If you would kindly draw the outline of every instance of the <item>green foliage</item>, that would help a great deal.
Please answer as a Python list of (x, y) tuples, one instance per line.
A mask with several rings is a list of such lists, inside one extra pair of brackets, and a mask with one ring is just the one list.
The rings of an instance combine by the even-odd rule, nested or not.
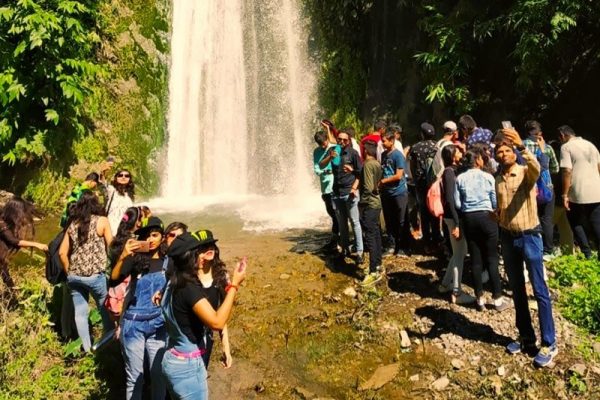
[(37, 208), (49, 211), (58, 211), (62, 210), (64, 199), (73, 185), (69, 179), (49, 169), (42, 169), (28, 184), (23, 195), (35, 203)]
[(94, 21), (99, 18), (95, 2), (83, 2), (67, 0), (9, 0), (0, 10), (0, 103), (2, 107), (0, 114), (0, 145), (3, 155), (3, 160), (11, 164), (18, 162), (28, 162), (43, 158), (47, 161), (60, 156), (72, 140), (88, 131), (86, 120), (90, 116), (85, 107), (85, 97), (92, 93), (94, 81), (103, 75), (103, 69), (95, 60), (95, 54), (100, 40)]
[(559, 303), (562, 309), (562, 313), (566, 318), (596, 334), (600, 333), (600, 270), (597, 259), (586, 259), (581, 256), (565, 256), (557, 258), (551, 262), (550, 267), (555, 273), (551, 281), (551, 286), (559, 289), (561, 293), (559, 299)]

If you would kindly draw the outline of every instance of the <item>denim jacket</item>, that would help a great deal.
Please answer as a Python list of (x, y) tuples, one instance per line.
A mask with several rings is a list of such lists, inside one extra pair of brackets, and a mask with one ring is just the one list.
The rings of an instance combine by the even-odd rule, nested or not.
[(479, 211), (491, 211), (495, 210), (497, 206), (497, 202), (494, 179), (492, 175), (476, 168), (472, 168), (461, 174), (456, 178), (455, 195), (455, 203), (457, 209), (464, 213)]

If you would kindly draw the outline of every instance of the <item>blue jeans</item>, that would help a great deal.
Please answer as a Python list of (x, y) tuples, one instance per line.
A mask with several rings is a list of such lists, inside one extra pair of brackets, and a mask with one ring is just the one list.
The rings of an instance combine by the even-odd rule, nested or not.
[(121, 329), (121, 342), (126, 374), (126, 399), (137, 399), (141, 400), (142, 396), (144, 365), (144, 358), (147, 357), (151, 378), (151, 385), (152, 399), (160, 400), (164, 400), (166, 395), (166, 384), (161, 373), (161, 365), (166, 343), (166, 329), (162, 317), (143, 321), (136, 321), (123, 318)]
[(529, 233), (518, 236), (514, 236), (502, 229), (501, 239), (502, 243), (502, 251), (506, 270), (511, 288), (513, 292), (513, 299), (515, 307), (517, 328), (519, 332), (521, 343), (534, 344), (536, 340), (529, 309), (525, 285), (523, 262), (525, 263), (538, 307), (538, 315), (542, 339), (542, 346), (552, 346), (555, 342), (555, 328), (553, 319), (551, 302), (548, 288), (544, 279), (543, 270), (543, 243), (541, 233)]
[(170, 351), (166, 351), (162, 363), (162, 371), (168, 382), (168, 387), (171, 398), (176, 400), (183, 399), (204, 400), (208, 399), (207, 372), (202, 357), (190, 358), (183, 359), (173, 355)]
[(104, 306), (104, 302), (107, 295), (107, 281), (106, 277), (103, 273), (87, 277), (72, 275), (67, 275), (67, 285), (70, 291), (73, 300), (75, 316), (75, 321), (77, 332), (82, 341), (83, 348), (86, 352), (90, 351), (91, 347), (90, 329), (88, 320), (89, 316), (89, 294), (91, 293), (94, 299), (102, 317), (104, 332), (107, 332), (114, 327), (109, 315)]
[(364, 250), (363, 246), (362, 229), (360, 223), (360, 218), (358, 206), (359, 199), (358, 196), (347, 196), (338, 196), (334, 197), (336, 217), (338, 221), (339, 233), (341, 242), (340, 244), (345, 252), (349, 247), (349, 237), (348, 220), (350, 219), (352, 225), (355, 238), (356, 250), (361, 256)]

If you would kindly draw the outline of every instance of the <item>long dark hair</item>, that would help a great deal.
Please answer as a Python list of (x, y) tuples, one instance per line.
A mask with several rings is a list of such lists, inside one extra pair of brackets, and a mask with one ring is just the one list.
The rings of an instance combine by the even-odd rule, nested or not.
[(67, 225), (68, 227), (73, 223), (77, 224), (78, 243), (83, 244), (88, 240), (90, 223), (92, 215), (101, 216), (105, 215), (104, 207), (100, 203), (97, 196), (91, 190), (83, 190), (80, 198), (70, 209), (70, 216)]
[(442, 160), (445, 167), (451, 167), (454, 163), (454, 157), (456, 153), (456, 151), (459, 151), (458, 147), (454, 145), (450, 144), (443, 147), (441, 153)]
[[(170, 283), (174, 289), (180, 289), (184, 287), (188, 284), (201, 284), (198, 277), (198, 258), (201, 253), (207, 251), (205, 246), (185, 252), (182, 256), (173, 258), (175, 270), (170, 279)], [(211, 271), (213, 278), (214, 285), (218, 288), (223, 297), (225, 294), (225, 288), (228, 283), (228, 277), (225, 263), (220, 258), (220, 249), (214, 244), (215, 252), (214, 258), (210, 263)]]
[[(35, 209), (32, 204), (19, 197), (15, 196), (8, 201), (0, 212), (0, 217), (14, 236), (19, 239), (25, 239), (34, 237), (34, 229), (33, 218), (35, 214)], [(4, 241), (0, 240), (0, 265), (6, 265), (8, 257), (16, 250), (8, 245)], [(12, 281), (9, 275), (9, 280)]]
[(139, 207), (131, 207), (126, 210), (118, 227), (117, 232), (110, 246), (110, 250), (111, 258), (115, 258), (119, 257), (123, 250), (124, 246), (128, 239), (133, 238), (133, 232), (140, 217), (141, 213)]
[[(133, 202), (135, 198), (135, 185), (133, 181), (133, 177), (130, 171), (126, 169), (121, 169), (114, 175), (113, 179), (112, 184), (120, 195), (124, 195), (126, 194), (130, 197)], [(124, 172), (130, 174), (129, 181), (126, 185), (118, 183), (117, 176)]]

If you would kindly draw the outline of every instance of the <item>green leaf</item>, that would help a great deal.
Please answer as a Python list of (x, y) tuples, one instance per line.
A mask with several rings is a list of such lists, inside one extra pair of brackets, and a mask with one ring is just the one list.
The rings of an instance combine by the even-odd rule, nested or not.
[(58, 125), (59, 120), (59, 116), (57, 112), (55, 110), (51, 109), (46, 109), (45, 111), (45, 115), (46, 121), (51, 121), (55, 124), (53, 125)]
[(76, 357), (80, 355), (81, 354), (81, 350), (82, 342), (81, 338), (79, 338), (66, 344), (63, 348), (65, 357)]

